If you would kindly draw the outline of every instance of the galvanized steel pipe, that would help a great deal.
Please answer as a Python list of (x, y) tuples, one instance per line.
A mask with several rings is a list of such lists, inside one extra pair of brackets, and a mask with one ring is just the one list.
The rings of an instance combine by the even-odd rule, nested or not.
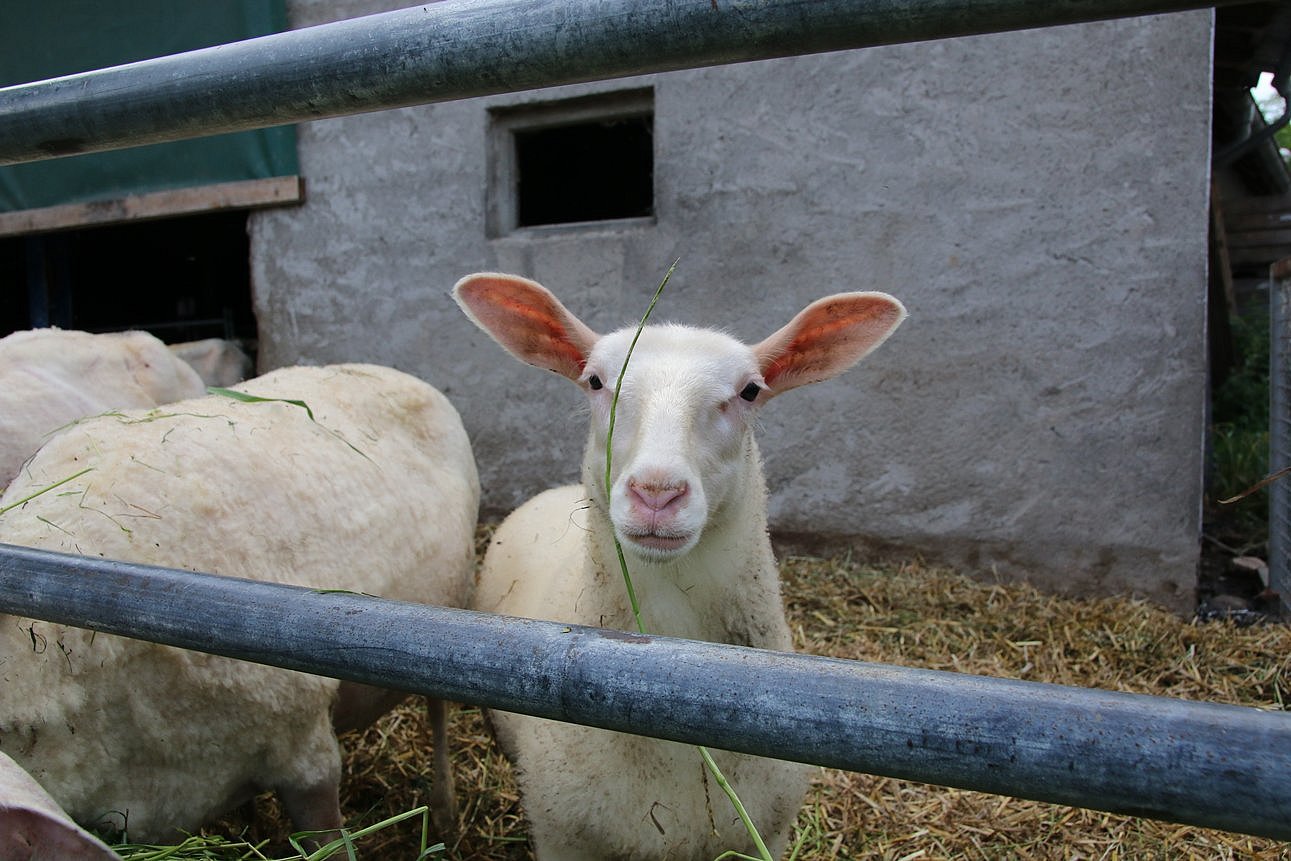
[(869, 773), (1287, 839), (1291, 832), (1291, 715), (1248, 708), (887, 666), (508, 618), (110, 561), (0, 545), (0, 611), (458, 701), (587, 725)]
[(1234, 0), (751, 0), (448, 0), (415, 8), (364, 17), (0, 90), (0, 165), (412, 105), (593, 80), (803, 54), (1225, 5)]

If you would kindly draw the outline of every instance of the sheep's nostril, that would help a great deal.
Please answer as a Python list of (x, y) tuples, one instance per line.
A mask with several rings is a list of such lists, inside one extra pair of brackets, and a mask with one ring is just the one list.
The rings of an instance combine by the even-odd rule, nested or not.
[(684, 496), (687, 492), (688, 488), (685, 482), (665, 484), (638, 482), (629, 480), (629, 490), (645, 507), (653, 511), (662, 511)]

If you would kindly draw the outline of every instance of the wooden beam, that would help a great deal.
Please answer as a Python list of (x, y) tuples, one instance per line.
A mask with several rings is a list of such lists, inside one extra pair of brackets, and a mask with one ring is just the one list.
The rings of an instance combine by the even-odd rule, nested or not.
[[(1236, 302), (1225, 220), (1224, 203), (1221, 199), (1218, 183), (1212, 182), (1211, 189), (1211, 226), (1210, 241), (1213, 254), (1213, 265), (1217, 268), (1227, 311), (1230, 316), (1235, 312)], [(1225, 331), (1228, 323), (1224, 323)]]
[(154, 192), (120, 198), (0, 213), (0, 237), (30, 234), (228, 210), (265, 208), (298, 205), (305, 200), (304, 178), (297, 176), (284, 176)]

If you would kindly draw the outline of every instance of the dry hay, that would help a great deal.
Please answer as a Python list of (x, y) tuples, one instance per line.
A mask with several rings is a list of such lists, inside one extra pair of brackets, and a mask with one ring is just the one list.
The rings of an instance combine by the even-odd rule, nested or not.
[[(827, 559), (791, 558), (784, 565), (786, 600), (799, 651), (900, 665), (1283, 709), (1291, 657), (1291, 629), (1280, 626), (1237, 627), (1229, 623), (1193, 624), (1141, 602), (1122, 600), (1079, 601), (1050, 597), (1024, 586), (980, 583), (942, 569), (912, 563), (899, 566), (866, 566), (844, 556)], [(1265, 839), (821, 768), (797, 825), (801, 859), (1263, 859), (1291, 859), (1291, 848)], [(521, 808), (508, 765), (495, 750), (477, 709), (460, 708), (454, 716), (452, 752), (461, 807), (461, 833), (445, 857), (474, 861), (530, 858)], [(426, 803), (430, 765), (428, 734), (421, 704), (410, 702), (364, 734), (343, 739), (348, 752), (343, 804), (351, 825), (369, 824)], [(361, 859), (411, 859), (416, 857), (421, 827), (406, 822), (369, 837), (359, 847)], [(226, 833), (280, 843), (286, 830), (276, 806), (262, 797), (254, 814), (225, 821)]]

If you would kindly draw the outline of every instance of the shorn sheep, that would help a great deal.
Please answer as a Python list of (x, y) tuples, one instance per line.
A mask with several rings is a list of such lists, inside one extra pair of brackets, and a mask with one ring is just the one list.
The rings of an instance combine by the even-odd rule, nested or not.
[(0, 488), (14, 478), (23, 464), (51, 434), (77, 419), (109, 410), (150, 407), (205, 394), (205, 385), (194, 368), (170, 352), (160, 340), (144, 332), (101, 334), (51, 328), (17, 332), (0, 339)]
[(167, 345), (170, 352), (193, 368), (207, 386), (229, 387), (245, 380), (252, 374), (252, 360), (236, 342), (216, 337)]
[[(818, 299), (766, 340), (750, 346), (719, 332), (674, 325), (644, 327), (622, 382), (617, 408), (608, 496), (605, 482), (607, 422), (634, 327), (599, 336), (540, 285), (516, 276), (477, 273), (458, 282), (453, 295), (469, 317), (515, 357), (573, 380), (590, 401), (591, 424), (580, 484), (548, 490), (521, 506), (497, 528), (478, 578), (472, 608), (509, 615), (629, 630), (636, 628), (613, 545), (616, 536), (625, 551), (646, 629), (651, 633), (781, 650), (792, 648), (766, 521), (766, 491), (752, 425), (765, 401), (799, 386), (828, 379), (846, 370), (890, 335), (906, 314), (898, 301), (881, 293), (846, 293)], [(694, 747), (500, 712), (490, 714), (501, 746), (514, 763), (539, 859), (703, 859), (732, 848), (751, 852), (750, 840)], [(802, 765), (717, 751), (714, 758), (738, 792), (773, 854), (781, 855), (807, 787), (808, 771)]]
[[(162, 566), (449, 606), (464, 606), (472, 584), (479, 487), (472, 452), (457, 412), (440, 392), (408, 374), (365, 364), (279, 370), (236, 387), (256, 402), (213, 396), (86, 419), (46, 442), (0, 500), (0, 542)], [(335, 732), (366, 725), (403, 698), (403, 694), (26, 619), (0, 616), (0, 749), (24, 767), (78, 823), (124, 828), (132, 840), (157, 841), (175, 838), (264, 790), (275, 790), (298, 829), (331, 831), (342, 824), (337, 800), (342, 760)], [(441, 704), (431, 703), (436, 747), (431, 804), (441, 832), (455, 822)]]

